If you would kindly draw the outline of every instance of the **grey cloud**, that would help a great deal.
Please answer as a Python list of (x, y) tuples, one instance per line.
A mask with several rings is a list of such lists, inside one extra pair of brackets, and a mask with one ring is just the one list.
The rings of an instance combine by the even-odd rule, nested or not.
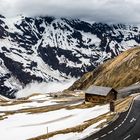
[(138, 0), (0, 0), (1, 4), (0, 13), (5, 15), (8, 16), (15, 16), (21, 14), (23, 14), (29, 16), (39, 16), (37, 15), (47, 16), (47, 15), (59, 17), (78, 18), (94, 21), (99, 22), (118, 23), (122, 23), (139, 24), (140, 22), (140, 1)]

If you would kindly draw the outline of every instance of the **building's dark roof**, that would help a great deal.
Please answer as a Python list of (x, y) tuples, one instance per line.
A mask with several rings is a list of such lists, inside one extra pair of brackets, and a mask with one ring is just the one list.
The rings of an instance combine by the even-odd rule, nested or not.
[(94, 86), (90, 86), (85, 92), (85, 93), (97, 95), (106, 96), (108, 95), (108, 93), (114, 88), (108, 87)]

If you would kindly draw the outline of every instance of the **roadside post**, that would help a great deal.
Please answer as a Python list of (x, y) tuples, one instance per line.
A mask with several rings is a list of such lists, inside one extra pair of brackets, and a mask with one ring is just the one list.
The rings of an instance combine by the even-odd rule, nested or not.
[(115, 103), (116, 102), (112, 101), (110, 103), (110, 112), (114, 112), (115, 110)]
[[(47, 126), (47, 128), (47, 135), (48, 137), (48, 133), (49, 131)], [(49, 140), (49, 138), (46, 139)]]

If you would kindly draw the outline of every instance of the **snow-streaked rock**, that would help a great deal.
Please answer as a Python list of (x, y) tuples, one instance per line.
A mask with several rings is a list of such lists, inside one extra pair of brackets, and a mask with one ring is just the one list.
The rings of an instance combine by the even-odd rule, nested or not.
[(131, 47), (140, 43), (140, 28), (135, 26), (118, 24), (119, 25), (110, 25), (99, 23), (91, 23), (79, 20), (71, 20), (62, 18), (58, 19), (51, 17), (31, 17), (20, 16), (12, 18), (6, 18), (0, 17), (0, 93), (8, 97), (15, 97), (14, 93), (33, 81), (41, 82), (60, 81), (70, 80), (73, 76), (77, 78), (81, 76), (85, 73), (92, 70), (100, 64), (126, 50)]

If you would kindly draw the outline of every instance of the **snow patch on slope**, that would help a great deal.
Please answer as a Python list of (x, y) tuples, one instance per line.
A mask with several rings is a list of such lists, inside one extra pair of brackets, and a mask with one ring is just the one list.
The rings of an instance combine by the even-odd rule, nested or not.
[[(19, 113), (11, 115), (8, 116), (7, 119), (0, 121), (0, 133), (1, 131), (0, 139), (4, 140), (8, 140), (9, 138), (15, 140), (23, 140), (35, 137), (47, 133), (47, 126), (50, 132), (56, 131), (68, 128), (82, 124), (87, 120), (95, 118), (109, 111), (109, 104), (101, 106), (96, 106), (91, 108), (83, 109), (74, 109), (70, 110), (62, 109), (48, 112), (44, 113), (30, 114), (23, 113)], [(93, 129), (93, 125), (92, 128), (90, 127), (86, 130), (83, 132), (87, 134), (87, 130), (90, 134)], [(65, 138), (65, 135), (61, 135), (61, 139)], [(75, 133), (73, 133), (73, 137), (75, 140)], [(56, 137), (55, 140), (57, 140)], [(90, 132), (89, 130), (90, 128)]]
[(96, 128), (98, 125), (104, 122), (106, 122), (106, 119), (102, 120), (92, 125), (83, 131), (79, 133), (75, 133), (61, 134), (55, 136), (49, 139), (52, 140), (63, 140), (61, 139), (66, 140), (80, 140), (84, 138), (85, 136), (85, 138), (90, 135), (96, 132), (97, 131), (98, 131), (102, 128)]
[(64, 90), (65, 89), (66, 89), (72, 85), (76, 80), (77, 79), (72, 79), (71, 81), (65, 82), (66, 81), (62, 82), (51, 82), (47, 83), (43, 82), (41, 83), (35, 82), (27, 85), (27, 86), (16, 93), (16, 97), (19, 98), (26, 97), (31, 95), (35, 93), (45, 93), (56, 92), (60, 92)]

